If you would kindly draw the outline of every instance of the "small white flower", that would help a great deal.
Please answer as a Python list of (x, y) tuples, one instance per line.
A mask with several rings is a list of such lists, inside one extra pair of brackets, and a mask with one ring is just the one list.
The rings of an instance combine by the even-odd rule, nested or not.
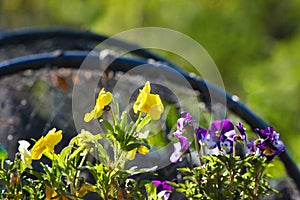
[(18, 140), (19, 145), (18, 149), (21, 155), (21, 159), (24, 164), (25, 164), (27, 168), (32, 168), (31, 164), (32, 162), (31, 153), (28, 149), (30, 145), (30, 143), (24, 140), (20, 140), (19, 142)]

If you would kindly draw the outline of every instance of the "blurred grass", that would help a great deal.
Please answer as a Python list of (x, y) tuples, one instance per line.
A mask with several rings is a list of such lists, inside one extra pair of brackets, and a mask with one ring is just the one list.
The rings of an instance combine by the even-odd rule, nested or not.
[[(229, 1), (207, 0), (199, 1), (195, 0), (187, 1), (154, 0), (142, 1), (134, 0), (122, 2), (115, 0), (100, 1), (92, 0), (87, 1), (79, 0), (53, 0), (49, 1), (31, 0), (24, 1), (20, 0), (0, 0), (0, 28), (14, 28), (30, 26), (48, 27), (55, 26), (64, 26), (82, 29), (88, 29), (98, 33), (110, 35), (133, 28), (147, 26), (158, 26), (177, 30), (191, 37), (200, 43), (212, 57), (221, 72), (227, 91), (238, 95), (251, 109), (282, 134), (283, 139), (296, 161), (300, 165), (300, 153), (298, 149), (300, 142), (300, 109), (299, 105), (300, 99), (300, 70), (299, 66), (300, 60), (300, 0), (287, 0), (245, 1), (235, 0)], [(178, 58), (170, 56), (174, 61)]]

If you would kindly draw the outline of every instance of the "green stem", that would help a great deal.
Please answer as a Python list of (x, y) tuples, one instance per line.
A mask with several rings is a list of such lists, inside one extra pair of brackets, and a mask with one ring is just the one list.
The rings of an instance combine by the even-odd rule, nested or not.
[(191, 152), (189, 152), (190, 164), (190, 169), (193, 169), (193, 165)]
[[(199, 160), (201, 166), (202, 164), (202, 158), (204, 154), (201, 153), (203, 153), (202, 150), (202, 144), (201, 146), (197, 140), (196, 133), (194, 135), (195, 146), (197, 154), (198, 152), (198, 156)], [(200, 149), (199, 151), (199, 147), (200, 145)]]
[(236, 143), (233, 139), (233, 153), (232, 154), (234, 158), (236, 155)]
[(229, 184), (230, 198), (228, 199), (233, 200), (234, 199), (233, 190), (234, 175), (232, 170), (230, 170), (230, 183)]
[(111, 107), (110, 111), (112, 119), (113, 125), (114, 127), (116, 125), (114, 113)]
[(5, 159), (2, 159), (1, 162), (1, 168), (4, 169), (4, 167)]
[(258, 169), (255, 177), (255, 184), (253, 192), (253, 200), (255, 200), (259, 199), (258, 196), (259, 198), (258, 192), (258, 188), (259, 180), (260, 180), (263, 173), (259, 171), (262, 169)]
[(126, 161), (125, 156), (127, 155), (124, 155), (124, 149), (123, 151), (120, 147), (116, 146), (114, 149), (114, 155), (115, 153), (114, 157), (115, 163), (114, 161), (114, 166), (120, 169), (123, 169), (125, 164), (125, 159)]
[(139, 112), (139, 115), (135, 123), (131, 129), (129, 133), (129, 136), (133, 134), (136, 129), (142, 118), (142, 112)]
[[(78, 184), (78, 178), (80, 175), (80, 170), (77, 170), (75, 177), (75, 181), (74, 185), (75, 189), (77, 188)], [(84, 163), (87, 156), (87, 152), (82, 158), (82, 161), (81, 159), (79, 166), (78, 164), (78, 168), (82, 167), (82, 166)]]
[[(204, 146), (202, 145), (201, 144), (200, 148), (202, 156), (201, 159), (202, 163), (206, 163), (206, 162), (203, 158), (205, 155)], [(200, 163), (201, 163), (201, 162), (200, 161)]]

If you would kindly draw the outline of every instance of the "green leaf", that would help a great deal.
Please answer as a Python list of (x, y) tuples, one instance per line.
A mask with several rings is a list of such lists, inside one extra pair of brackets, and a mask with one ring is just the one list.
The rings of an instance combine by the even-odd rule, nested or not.
[(128, 122), (127, 113), (125, 110), (124, 112), (122, 112), (121, 120), (120, 124), (120, 128), (125, 131), (126, 131), (126, 127)]
[(177, 183), (173, 182), (169, 181), (171, 182), (168, 182), (168, 185), (172, 186), (174, 188), (180, 187), (179, 186)]
[(52, 161), (57, 160), (58, 160), (58, 155), (54, 153), (46, 152), (43, 154), (45, 156)]
[(102, 120), (102, 122), (107, 130), (108, 132), (113, 133), (114, 133), (114, 129), (112, 125), (110, 124), (111, 123), (106, 120)]
[(178, 170), (186, 174), (190, 174), (191, 172), (192, 171), (188, 168), (178, 168)]
[(151, 121), (151, 118), (149, 114), (147, 114), (140, 122), (137, 126), (136, 131), (138, 132), (146, 125)]
[(147, 147), (149, 150), (150, 148), (151, 147), (147, 144), (143, 142), (135, 142), (133, 143), (132, 143), (126, 146), (125, 149), (126, 151), (130, 151), (134, 149), (135, 148), (137, 148), (142, 145), (143, 146)]
[(151, 182), (146, 184), (145, 183), (145, 188), (148, 195), (148, 200), (156, 200), (157, 198), (156, 192), (156, 188), (154, 184)]
[(125, 131), (120, 127), (116, 125), (115, 128), (115, 133), (113, 134), (116, 140), (120, 142), (120, 143), (124, 143), (123, 142), (125, 139)]
[(66, 156), (68, 156), (70, 154), (73, 147), (72, 146), (68, 146), (64, 148), (61, 152), (58, 159), (59, 164), (62, 168), (64, 166), (64, 162), (66, 158)]
[(119, 104), (117, 100), (116, 100), (114, 96), (113, 96), (112, 100), (114, 105), (115, 105), (115, 117), (116, 119), (114, 120), (118, 121), (119, 115), (119, 111), (120, 113), (119, 108)]
[(79, 147), (70, 155), (69, 160), (72, 160), (75, 156), (79, 156), (80, 154), (86, 147), (87, 146), (83, 145)]
[(105, 163), (107, 163), (109, 159), (109, 154), (108, 156), (107, 152), (103, 146), (99, 143), (95, 143), (95, 144), (97, 148), (99, 159), (103, 159), (101, 161)]
[(7, 160), (8, 154), (5, 148), (1, 145), (0, 146), (0, 160), (4, 161), (6, 158)]

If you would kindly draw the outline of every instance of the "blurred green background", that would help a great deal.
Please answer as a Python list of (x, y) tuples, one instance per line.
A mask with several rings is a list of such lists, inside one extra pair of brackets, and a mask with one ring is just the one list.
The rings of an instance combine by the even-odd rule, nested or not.
[(61, 26), (79, 29), (87, 29), (97, 33), (112, 35), (131, 28), (147, 26), (158, 26), (177, 30), (191, 37), (200, 43), (212, 57), (220, 71), (227, 91), (236, 95), (256, 113), (279, 132), (295, 160), (300, 166), (300, 109), (299, 105), (300, 99), (300, 45), (300, 0), (288, 0), (242, 1), (238, 0), (224, 1), (214, 0), (190, 1), (150, 0), (146, 1), (134, 0), (125, 1), (109, 0), (104, 1), (88, 0), (51, 0), (46, 1), (34, 0), (0, 0), (0, 29), (7, 29), (23, 27), (42, 27)]

